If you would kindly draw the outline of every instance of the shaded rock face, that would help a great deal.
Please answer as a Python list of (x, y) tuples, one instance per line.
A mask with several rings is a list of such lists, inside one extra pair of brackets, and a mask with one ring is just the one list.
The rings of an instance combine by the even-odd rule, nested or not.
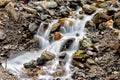
[(107, 12), (101, 12), (103, 11), (96, 13), (93, 17), (92, 21), (97, 25), (103, 22), (105, 22), (111, 19), (112, 18), (105, 13)]
[(85, 25), (85, 29), (86, 27), (88, 31), (93, 32), (96, 30), (96, 25), (91, 21), (87, 21)]
[(118, 13), (117, 11), (114, 15), (114, 26), (115, 28), (120, 29), (120, 10)]
[(89, 15), (93, 14), (96, 10), (96, 7), (88, 5), (84, 5), (86, 6), (83, 6), (83, 9), (85, 13)]
[(0, 7), (7, 5), (6, 4), (10, 2), (10, 0), (0, 0)]
[(41, 57), (37, 59), (36, 64), (36, 65), (40, 66), (45, 64), (47, 60), (45, 58)]
[(7, 12), (9, 12), (16, 21), (17, 21), (19, 17), (17, 12), (16, 11), (14, 7), (14, 4), (11, 2), (7, 4), (5, 8)]
[(24, 68), (36, 68), (36, 66), (34, 62), (29, 62), (31, 63), (26, 63), (24, 64)]
[(69, 40), (65, 41), (65, 43), (63, 43), (61, 48), (60, 51), (65, 51), (70, 48), (70, 46), (73, 42), (75, 39), (74, 38), (70, 38), (72, 39), (67, 39)]

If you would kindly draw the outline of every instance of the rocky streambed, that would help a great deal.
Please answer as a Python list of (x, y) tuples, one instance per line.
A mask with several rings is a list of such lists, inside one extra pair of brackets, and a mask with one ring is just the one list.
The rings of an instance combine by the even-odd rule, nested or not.
[[(8, 63), (6, 72), (0, 70), (0, 76), (5, 75), (9, 75), (9, 72), (13, 74), (16, 77), (0, 77), (0, 79), (5, 80), (9, 79), (12, 80), (16, 79), (21, 80), (120, 80), (120, 46), (119, 42), (120, 38), (119, 22), (120, 10), (120, 5), (119, 0), (98, 0), (68, 1), (57, 0), (49, 1), (34, 1), (30, 0), (27, 4), (22, 1), (6, 0), (0, 0), (0, 45), (0, 54), (2, 55), (4, 54), (9, 55)], [(6, 65), (0, 56), (0, 61), (3, 67)]]

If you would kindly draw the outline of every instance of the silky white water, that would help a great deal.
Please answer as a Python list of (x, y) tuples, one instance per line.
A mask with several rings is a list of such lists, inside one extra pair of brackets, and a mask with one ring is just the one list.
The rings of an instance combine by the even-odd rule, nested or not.
[[(82, 15), (83, 17), (83, 19), (79, 20), (81, 19), (71, 17), (67, 19), (69, 19), (72, 20), (74, 24), (71, 26), (66, 20), (64, 24), (65, 25), (62, 25), (60, 30), (63, 37), (59, 40), (54, 40), (51, 42), (49, 41), (49, 37), (52, 27), (51, 29), (52, 25), (53, 24), (55, 23), (59, 20), (54, 20), (50, 23), (49, 24), (49, 25), (45, 31), (44, 32), (42, 27), (44, 22), (40, 24), (37, 34), (35, 35), (35, 39), (38, 39), (39, 41), (39, 42), (41, 49), (39, 51), (29, 52), (22, 53), (21, 55), (15, 58), (11, 59), (9, 59), (7, 65), (8, 63), (7, 69), (8, 69), (21, 80), (31, 80), (30, 78), (26, 77), (21, 77), (21, 74), (24, 73), (25, 73), (23, 69), (23, 64), (27, 62), (30, 62), (32, 59), (35, 60), (39, 57), (40, 57), (40, 53), (45, 50), (49, 51), (55, 54), (56, 55), (55, 59), (54, 59), (50, 62), (53, 64), (48, 66), (44, 66), (41, 68), (49, 73), (53, 73), (57, 68), (57, 64), (58, 66), (59, 64), (58, 54), (61, 53), (61, 49), (66, 42), (66, 41), (70, 39), (74, 39), (73, 44), (72, 42), (69, 48), (69, 49), (62, 51), (62, 52), (66, 52), (67, 53), (66, 64), (64, 65), (65, 71), (65, 75), (62, 77), (61, 78), (62, 80), (67, 79), (71, 80), (70, 75), (71, 77), (72, 71), (71, 73), (70, 66), (71, 58), (74, 52), (78, 49), (80, 39), (81, 40), (84, 36), (85, 38), (85, 33), (84, 28), (86, 21), (91, 20), (94, 14), (92, 15), (84, 15), (86, 14)], [(39, 79), (46, 80), (53, 80), (54, 77), (49, 75), (49, 74), (45, 75), (39, 75)], [(82, 10), (80, 9), (76, 12), (78, 15), (78, 11)], [(78, 34), (78, 36), (75, 35)], [(3, 66), (5, 65), (4, 63)]]

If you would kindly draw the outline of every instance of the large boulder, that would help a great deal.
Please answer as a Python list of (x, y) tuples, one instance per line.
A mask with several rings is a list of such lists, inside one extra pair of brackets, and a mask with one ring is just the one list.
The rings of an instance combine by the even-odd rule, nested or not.
[(0, 0), (0, 7), (3, 6), (4, 6), (10, 2), (10, 0)]
[(107, 15), (107, 13), (103, 11), (100, 11), (94, 15), (92, 21), (97, 25), (103, 22), (105, 22), (111, 19), (111, 17)]
[(84, 5), (83, 8), (84, 12), (89, 15), (93, 14), (96, 10), (96, 7), (94, 6), (88, 5)]
[(18, 20), (19, 16), (17, 12), (14, 7), (14, 4), (11, 2), (10, 2), (6, 5), (5, 9), (7, 12), (11, 14), (11, 15), (15, 20), (16, 22)]

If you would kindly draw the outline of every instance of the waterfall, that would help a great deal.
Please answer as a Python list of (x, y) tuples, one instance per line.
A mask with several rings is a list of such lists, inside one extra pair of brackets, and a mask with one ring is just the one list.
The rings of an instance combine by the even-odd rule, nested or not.
[[(59, 40), (50, 42), (49, 40), (50, 32), (51, 34), (52, 25), (58, 22), (58, 20), (54, 20), (50, 23), (48, 25), (44, 31), (44, 25), (43, 27), (44, 22), (39, 26), (37, 34), (35, 36), (36, 39), (39, 40), (40, 46), (41, 49), (38, 51), (30, 52), (26, 52), (15, 58), (11, 59), (8, 60), (8, 67), (7, 67), (14, 75), (19, 76), (17, 77), (21, 80), (26, 80), (25, 78), (21, 78), (19, 74), (20, 73), (24, 72), (23, 69), (23, 64), (27, 62), (30, 62), (31, 60), (35, 60), (41, 55), (40, 53), (45, 50), (47, 50), (55, 54), (56, 56), (56, 58), (50, 62), (53, 64), (49, 66), (42, 66), (43, 70), (49, 71), (49, 73), (55, 72), (53, 71), (57, 69), (57, 65), (59, 64), (59, 60), (57, 56), (61, 51), (62, 46), (63, 47), (67, 40), (71, 39), (75, 39), (74, 40), (71, 44), (68, 50), (65, 50), (63, 51), (67, 53), (67, 57), (65, 67), (65, 76), (61, 77), (61, 79), (70, 79), (70, 75), (72, 74), (70, 70), (70, 66), (71, 58), (73, 54), (78, 48), (79, 43), (80, 39), (83, 39), (81, 38), (85, 37), (85, 33), (84, 28), (86, 21), (91, 20), (93, 16), (95, 13), (92, 15), (82, 15), (83, 17), (83, 19), (79, 20), (81, 19), (67, 18), (72, 21), (73, 21), (73, 24), (71, 25), (70, 26), (68, 21), (65, 21), (64, 25), (61, 26), (60, 30), (62, 33), (63, 37)], [(48, 74), (46, 75), (39, 75), (39, 79), (48, 80), (53, 80), (53, 77)], [(27, 78), (27, 80), (29, 79), (31, 78)], [(4, 67), (4, 64), (3, 65)]]

